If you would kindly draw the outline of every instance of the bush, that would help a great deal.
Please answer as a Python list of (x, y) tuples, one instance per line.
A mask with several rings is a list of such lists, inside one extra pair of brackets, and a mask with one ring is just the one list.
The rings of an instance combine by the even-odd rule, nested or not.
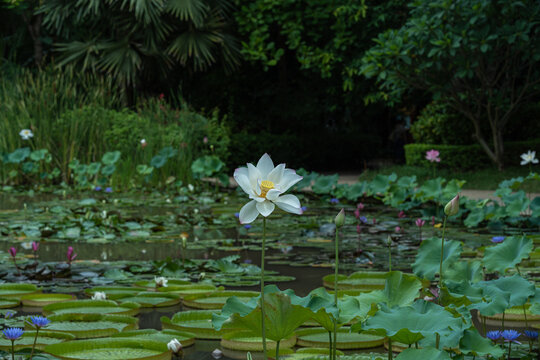
[[(434, 165), (425, 158), (426, 152), (432, 149), (438, 150), (440, 153), (441, 162), (436, 164), (437, 167), (453, 169), (467, 170), (488, 167), (492, 165), (491, 161), (480, 146), (476, 144), (472, 145), (459, 145), (409, 144), (404, 146), (407, 165), (428, 167)], [(540, 139), (527, 141), (517, 142), (509, 142), (505, 144), (505, 153), (504, 158), (506, 164), (518, 164), (520, 161), (520, 155), (529, 150), (540, 149)]]
[(444, 104), (433, 102), (425, 107), (420, 113), (416, 121), (411, 126), (411, 134), (415, 142), (421, 144), (465, 145), (475, 144), (475, 139), (470, 135), (474, 133), (474, 129), (471, 121), (455, 113)]

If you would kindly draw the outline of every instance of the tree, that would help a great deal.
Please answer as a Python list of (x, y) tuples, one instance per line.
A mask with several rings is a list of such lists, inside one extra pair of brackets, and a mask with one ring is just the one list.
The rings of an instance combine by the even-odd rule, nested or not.
[(176, 66), (184, 67), (190, 71), (201, 71), (220, 61), (229, 69), (234, 69), (239, 63), (237, 45), (237, 41), (228, 30), (230, 15), (232, 4), (231, 0), (123, 0), (50, 0), (44, 2), (38, 11), (43, 14), (43, 25), (56, 36), (55, 43), (57, 50), (62, 54), (59, 65), (76, 64), (84, 70), (102, 72), (114, 77), (125, 88), (131, 88), (145, 78), (155, 81), (156, 77), (167, 78), (169, 70)]
[[(503, 138), (505, 128), (512, 116), (521, 105), (540, 94), (540, 4), (537, 0), (417, 0), (412, 2), (409, 20), (398, 30), (387, 30), (375, 39), (376, 44), (362, 58), (361, 72), (368, 77), (375, 77), (379, 86), (377, 97), (391, 103), (401, 98), (412, 90), (419, 89), (446, 103), (471, 121), (475, 127), (474, 136), (492, 161), (502, 170), (504, 149)], [(485, 136), (483, 128), (490, 128), (491, 136)], [(455, 134), (462, 137), (467, 134)]]

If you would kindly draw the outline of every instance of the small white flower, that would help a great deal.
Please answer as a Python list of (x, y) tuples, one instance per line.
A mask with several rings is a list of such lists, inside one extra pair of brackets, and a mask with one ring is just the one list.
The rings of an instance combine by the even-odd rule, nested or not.
[(168, 280), (164, 277), (155, 277), (155, 282), (157, 287), (167, 287), (167, 284)]
[(107, 217), (107, 211), (105, 210), (103, 210), (101, 214), (101, 217), (104, 219), (108, 218)]
[(297, 175), (294, 170), (285, 168), (285, 164), (280, 164), (275, 167), (269, 155), (265, 153), (254, 167), (250, 162), (246, 167), (239, 168), (235, 170), (234, 177), (239, 186), (247, 193), (252, 200), (242, 207), (239, 214), (240, 223), (245, 224), (253, 222), (260, 214), (265, 217), (269, 216), (274, 210), (276, 205), (284, 211), (296, 214), (302, 214), (302, 209), (299, 201), (297, 197), (293, 195), (282, 195), (291, 187), (302, 180), (302, 176)]
[(522, 160), (520, 164), (523, 165), (525, 165), (529, 163), (536, 164), (540, 163), (539, 162), (539, 160), (535, 158), (535, 151), (532, 151), (530, 150), (526, 153), (521, 154), (521, 156)]
[(140, 142), (140, 143), (144, 145), (145, 143), (146, 145), (146, 140), (145, 139), (141, 139)]
[(168, 349), (172, 351), (172, 352), (176, 354), (177, 353), (181, 350), (182, 350), (182, 345), (175, 337), (174, 339), (170, 341), (167, 345)]
[(25, 243), (21, 243), (21, 247), (26, 250), (28, 250), (32, 249), (32, 242), (23, 242)]
[(198, 277), (199, 280), (203, 280), (204, 279), (206, 274), (204, 273), (206, 272), (201, 272)]
[(194, 186), (192, 184), (188, 184), (187, 186), (189, 191), (192, 192), (194, 191)]
[(216, 348), (211, 354), (214, 359), (219, 359), (221, 358), (223, 354), (221, 350)]
[(106, 293), (104, 292), (97, 291), (93, 294), (92, 299), (93, 300), (106, 300), (107, 298)]
[(32, 131), (29, 129), (22, 129), (19, 134), (23, 140), (28, 140), (34, 136)]

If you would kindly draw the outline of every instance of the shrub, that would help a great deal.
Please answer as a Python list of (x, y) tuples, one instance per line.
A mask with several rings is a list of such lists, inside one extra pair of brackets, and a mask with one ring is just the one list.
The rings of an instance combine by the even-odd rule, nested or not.
[(411, 134), (415, 142), (421, 144), (467, 145), (474, 144), (475, 140), (471, 135), (474, 131), (471, 121), (461, 116), (456, 114), (444, 104), (433, 102), (425, 107), (420, 113), (416, 121), (411, 126)]
[[(430, 167), (432, 164), (425, 157), (427, 151), (434, 149), (439, 151), (441, 160), (437, 165), (443, 168), (466, 170), (491, 166), (491, 162), (481, 147), (477, 144), (471, 145), (451, 145), (429, 144), (409, 144), (405, 146), (406, 165)], [(521, 154), (529, 150), (540, 149), (540, 139), (527, 141), (505, 143), (505, 153), (504, 158), (506, 164), (515, 164), (519, 163)]]

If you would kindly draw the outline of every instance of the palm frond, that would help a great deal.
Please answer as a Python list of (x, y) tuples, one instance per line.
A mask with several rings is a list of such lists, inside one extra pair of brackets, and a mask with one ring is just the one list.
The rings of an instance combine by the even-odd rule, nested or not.
[(166, 11), (183, 21), (191, 21), (196, 27), (200, 27), (203, 23), (207, 13), (209, 9), (208, 5), (202, 0), (168, 0), (166, 6)]

